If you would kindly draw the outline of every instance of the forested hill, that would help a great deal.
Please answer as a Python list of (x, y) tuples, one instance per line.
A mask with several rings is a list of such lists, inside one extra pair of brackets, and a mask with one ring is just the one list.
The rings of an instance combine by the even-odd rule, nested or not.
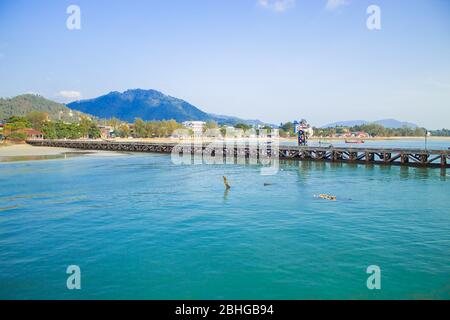
[(114, 91), (96, 98), (77, 101), (67, 104), (72, 109), (92, 114), (98, 117), (107, 119), (115, 117), (123, 121), (132, 122), (137, 118), (147, 121), (156, 121), (173, 119), (179, 122), (191, 120), (208, 121), (215, 121), (220, 124), (226, 124), (233, 125), (239, 123), (243, 123), (251, 125), (264, 123), (257, 120), (246, 120), (235, 117), (220, 115), (216, 115), (205, 112), (193, 105), (181, 99), (170, 96), (156, 90), (151, 89), (147, 90), (141, 89), (132, 89), (122, 92)]
[(62, 120), (68, 122), (78, 122), (81, 115), (86, 115), (83, 113), (78, 111), (72, 110), (63, 104), (58, 103), (47, 99), (39, 95), (31, 94), (25, 94), (10, 98), (0, 98), (0, 119), (7, 119), (13, 116), (25, 116), (31, 112), (34, 111), (47, 113), (50, 119), (55, 120)]

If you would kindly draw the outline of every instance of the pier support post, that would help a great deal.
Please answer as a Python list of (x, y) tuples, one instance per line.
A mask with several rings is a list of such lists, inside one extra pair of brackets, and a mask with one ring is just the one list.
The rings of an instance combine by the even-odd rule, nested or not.
[(444, 154), (442, 154), (441, 157), (441, 167), (446, 168), (447, 164), (447, 156)]
[(343, 155), (342, 152), (337, 151), (333, 151), (332, 157), (333, 161), (338, 161), (343, 159)]
[(428, 156), (429, 158), (428, 154), (421, 154), (420, 157), (421, 165), (426, 166), (428, 161)]
[(409, 158), (408, 154), (404, 153), (401, 154), (401, 159), (400, 159), (402, 164), (405, 164), (409, 163)]
[(366, 162), (373, 162), (375, 158), (375, 154), (372, 152), (366, 152), (365, 154)]
[(336, 151), (332, 151), (332, 161), (336, 161), (337, 159), (337, 152)]

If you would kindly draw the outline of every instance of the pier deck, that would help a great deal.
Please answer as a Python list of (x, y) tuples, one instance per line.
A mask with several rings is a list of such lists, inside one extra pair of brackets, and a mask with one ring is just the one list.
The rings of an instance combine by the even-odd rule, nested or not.
[[(426, 167), (437, 167), (446, 168), (450, 167), (450, 150), (402, 149), (404, 148), (358, 148), (301, 146), (285, 146), (282, 145), (264, 149), (265, 156), (274, 156), (278, 152), (279, 159), (305, 160), (371, 164), (394, 165)], [(180, 142), (184, 145), (180, 148), (180, 143), (163, 143), (128, 141), (124, 142), (100, 140), (55, 140), (33, 139), (26, 142), (32, 145), (40, 146), (72, 148), (88, 150), (97, 150), (131, 152), (171, 153), (172, 151), (179, 152), (183, 151), (193, 154), (201, 154), (206, 152), (210, 155), (215, 156), (215, 151), (206, 144), (201, 146), (186, 142)], [(263, 150), (256, 146), (252, 146), (227, 142), (219, 145), (223, 155), (242, 157), (258, 156)]]

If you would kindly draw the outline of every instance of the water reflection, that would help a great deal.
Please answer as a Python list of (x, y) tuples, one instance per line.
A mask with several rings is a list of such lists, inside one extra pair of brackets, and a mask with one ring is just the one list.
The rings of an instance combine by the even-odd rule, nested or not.
[(230, 189), (225, 189), (223, 196), (224, 201), (228, 200), (228, 196), (229, 192)]
[(447, 176), (447, 171), (445, 167), (442, 167), (440, 171), (440, 176), (442, 181), (445, 181)]
[(379, 172), (386, 176), (393, 174), (398, 175), (402, 179), (413, 179), (424, 180), (435, 177), (439, 175), (441, 180), (444, 181), (447, 179), (447, 168), (431, 168), (417, 167), (401, 166), (387, 165), (367, 164), (349, 163), (335, 162), (299, 160), (291, 160), (280, 160), (280, 170), (296, 170), (298, 175), (303, 179), (307, 179), (312, 171), (324, 172), (328, 170), (349, 170), (353, 171), (362, 168), (371, 175)]
[(65, 152), (67, 153), (48, 155), (33, 155), (11, 156), (1, 156), (0, 158), (0, 162), (12, 162), (25, 161), (46, 160), (61, 159), (65, 159), (82, 156), (85, 155), (92, 153), (90, 152)]

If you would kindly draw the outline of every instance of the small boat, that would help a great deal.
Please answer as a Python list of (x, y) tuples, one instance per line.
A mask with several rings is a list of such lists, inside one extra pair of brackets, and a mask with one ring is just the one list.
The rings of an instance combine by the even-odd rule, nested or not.
[(352, 144), (360, 144), (365, 143), (365, 141), (360, 139), (347, 139), (346, 138), (345, 143)]

